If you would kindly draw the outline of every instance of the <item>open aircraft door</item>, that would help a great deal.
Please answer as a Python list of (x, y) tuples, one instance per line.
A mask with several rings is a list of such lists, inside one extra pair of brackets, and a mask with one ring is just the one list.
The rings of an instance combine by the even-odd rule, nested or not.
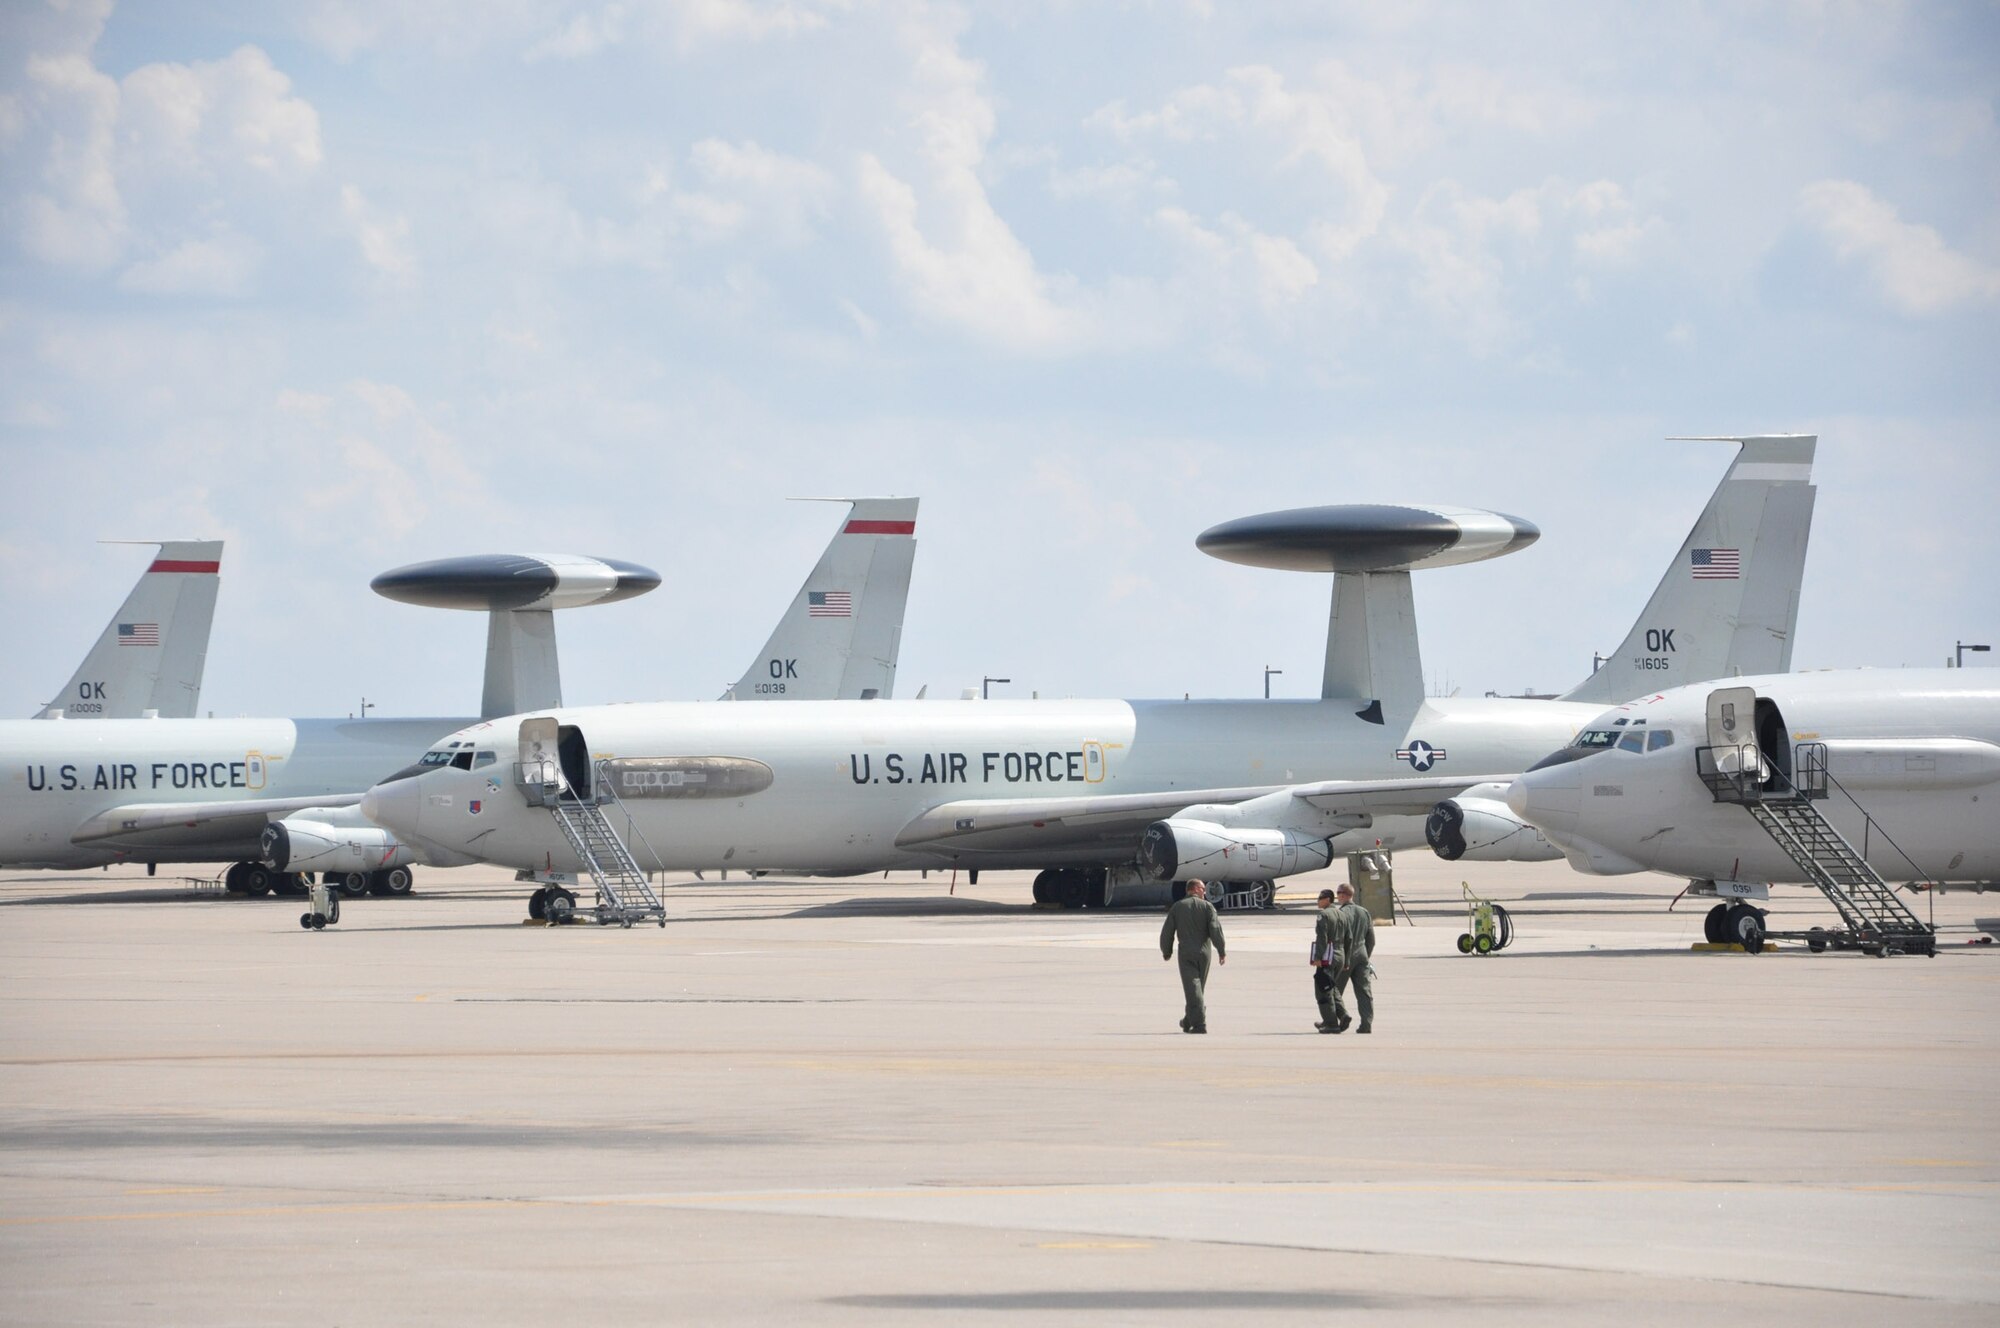
[(1729, 773), (1750, 773), (1769, 783), (1774, 772), (1789, 780), (1792, 772), (1792, 755), (1784, 721), (1774, 701), (1758, 696), (1752, 687), (1719, 688), (1708, 695), (1706, 710), (1707, 742), (1713, 750), (1717, 769)]
[(522, 785), (529, 789), (548, 790), (559, 793), (564, 786), (559, 755), (559, 725), (554, 717), (534, 717), (521, 721), (518, 734), (520, 776)]
[(1757, 696), (1752, 687), (1731, 687), (1713, 690), (1707, 697), (1707, 743), (1716, 749), (1733, 748), (1754, 742), (1754, 719)]

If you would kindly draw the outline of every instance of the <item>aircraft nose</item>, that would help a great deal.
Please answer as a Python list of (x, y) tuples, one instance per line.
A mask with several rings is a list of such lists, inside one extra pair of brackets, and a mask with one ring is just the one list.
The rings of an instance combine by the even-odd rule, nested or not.
[(1505, 801), (1514, 814), (1548, 834), (1574, 830), (1578, 819), (1580, 784), (1576, 763), (1565, 763), (1528, 772), (1516, 779), (1508, 788)]
[(423, 799), (423, 791), (417, 786), (424, 782), (421, 778), (407, 778), (374, 786), (364, 793), (360, 805), (363, 814), (374, 823), (399, 834), (416, 835), (418, 818)]

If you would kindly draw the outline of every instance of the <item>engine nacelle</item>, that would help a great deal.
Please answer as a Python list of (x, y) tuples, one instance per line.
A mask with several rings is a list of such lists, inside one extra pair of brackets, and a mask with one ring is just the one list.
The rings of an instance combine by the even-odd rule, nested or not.
[(1550, 844), (1538, 829), (1517, 817), (1506, 804), (1491, 798), (1464, 795), (1436, 803), (1425, 822), (1425, 839), (1438, 856), (1448, 861), (1552, 861), (1565, 856)]
[(415, 853), (384, 828), (376, 826), (337, 826), (320, 822), (291, 819), (269, 823), (259, 837), (263, 862), (277, 871), (345, 873), (374, 871), (408, 865), (418, 859)]
[(1153, 881), (1203, 880), (1241, 882), (1266, 881), (1281, 876), (1324, 869), (1333, 859), (1328, 838), (1286, 829), (1237, 827), (1190, 819), (1173, 819), (1153, 823), (1141, 836), (1137, 855), (1142, 876)]

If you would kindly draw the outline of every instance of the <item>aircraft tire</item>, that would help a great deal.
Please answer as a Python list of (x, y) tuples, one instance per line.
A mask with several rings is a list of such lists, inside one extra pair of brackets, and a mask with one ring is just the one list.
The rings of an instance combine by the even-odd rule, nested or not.
[(367, 893), (371, 885), (370, 874), (358, 871), (344, 874), (338, 883), (340, 889), (350, 897), (358, 897)]
[(546, 907), (549, 891), (548, 887), (542, 887), (532, 893), (527, 904), (530, 918), (539, 921), (546, 920), (547, 916)]
[(409, 867), (401, 866), (384, 870), (376, 874), (380, 881), (384, 893), (394, 896), (405, 896), (411, 893), (413, 886), (413, 873)]
[(1704, 934), (1707, 941), (1712, 944), (1724, 944), (1727, 939), (1724, 930), (1725, 919), (1730, 911), (1731, 905), (1718, 903), (1709, 910), (1704, 919)]
[(1056, 902), (1052, 879), (1056, 873), (1050, 870), (1045, 870), (1038, 873), (1034, 879), (1031, 889), (1033, 902), (1037, 904), (1046, 904)]
[(247, 868), (242, 877), (242, 894), (251, 897), (261, 896), (271, 892), (276, 883), (276, 874), (260, 864), (237, 864)]
[(1087, 894), (1085, 879), (1083, 873), (1073, 870), (1066, 870), (1058, 873), (1058, 898), (1063, 907), (1070, 909), (1080, 909), (1085, 907)]
[(545, 903), (545, 912), (550, 925), (563, 925), (573, 921), (575, 912), (575, 897), (566, 890), (558, 888), (552, 891)]
[[(1730, 905), (1724, 924), (1725, 942), (1741, 944), (1748, 952), (1757, 953), (1762, 949), (1763, 933), (1763, 913), (1747, 904)], [(1756, 949), (1751, 949), (1753, 938), (1756, 945)]]

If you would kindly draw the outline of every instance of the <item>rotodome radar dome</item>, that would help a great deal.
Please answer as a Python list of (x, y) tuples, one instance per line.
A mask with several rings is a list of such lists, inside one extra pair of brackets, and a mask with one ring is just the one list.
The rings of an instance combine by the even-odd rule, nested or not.
[(573, 555), (492, 554), (447, 558), (395, 568), (372, 579), (372, 590), (395, 601), (424, 606), (490, 612), (564, 609), (626, 600), (659, 587), (661, 574), (631, 562)]
[(1533, 523), (1515, 516), (1464, 507), (1351, 504), (1285, 510), (1249, 516), (1214, 526), (1197, 537), (1197, 548), (1214, 557), (1240, 564), (1278, 569), (1329, 573), (1404, 571), (1468, 563), (1511, 553), (1534, 543), (1541, 533)]

